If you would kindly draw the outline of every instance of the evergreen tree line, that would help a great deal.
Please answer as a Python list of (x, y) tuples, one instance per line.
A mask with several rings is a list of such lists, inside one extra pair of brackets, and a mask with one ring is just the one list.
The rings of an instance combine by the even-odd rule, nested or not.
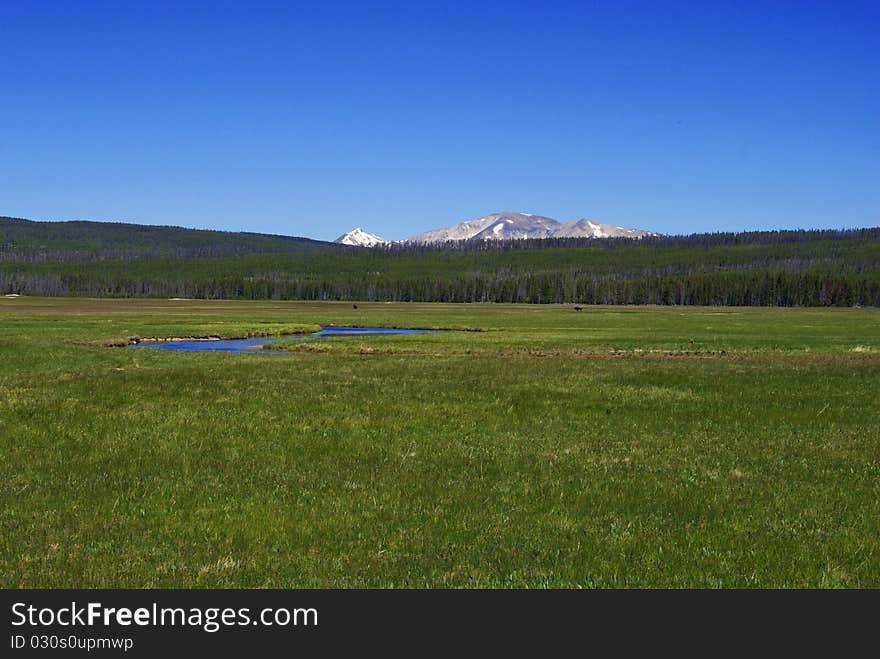
[(213, 257), (260, 253), (298, 253), (310, 251), (349, 251), (354, 248), (304, 238), (247, 232), (231, 232), (109, 222), (74, 221), (60, 222), (37, 222), (20, 218), (0, 217), (0, 263), (11, 262), (37, 263), (168, 257)]
[(773, 231), (700, 233), (685, 235), (651, 235), (640, 238), (613, 237), (601, 238), (577, 237), (564, 237), (531, 239), (485, 240), (474, 241), (468, 240), (447, 241), (434, 243), (391, 243), (372, 248), (393, 253), (467, 251), (498, 251), (598, 247), (609, 249), (629, 247), (636, 245), (652, 247), (708, 247), (738, 245), (774, 245), (835, 240), (868, 239), (880, 239), (880, 227), (833, 230), (783, 230)]
[(455, 242), (444, 245), (393, 245), (377, 249), (356, 248), (281, 237), (114, 224), (107, 231), (99, 223), (38, 223), (0, 218), (0, 246), (0, 294), (267, 299), (624, 304), (775, 305), (787, 306), (836, 305), (880, 305), (880, 230), (754, 232), (631, 239), (565, 239), (510, 241)]
[(368, 277), (348, 275), (331, 278), (286, 275), (197, 277), (184, 279), (160, 277), (98, 276), (93, 274), (0, 272), (0, 292), (56, 296), (76, 295), (102, 297), (173, 297), (219, 299), (363, 300), (384, 301), (616, 304), (775, 306), (880, 306), (880, 277), (877, 270), (838, 272), (822, 266), (798, 270), (771, 268), (690, 273), (682, 275), (598, 276), (583, 272), (500, 272), (394, 278), (379, 276)]
[(0, 262), (49, 263), (168, 257), (188, 258), (232, 256), (250, 254), (346, 253), (365, 252), (416, 254), (420, 253), (485, 252), (583, 248), (624, 249), (635, 246), (652, 247), (710, 247), (760, 245), (782, 245), (828, 241), (880, 239), (880, 228), (832, 230), (793, 230), (646, 236), (642, 238), (556, 238), (513, 240), (451, 241), (440, 243), (391, 243), (371, 249), (328, 243), (305, 238), (246, 232), (231, 232), (109, 222), (72, 221), (66, 222), (36, 222), (18, 218), (0, 217)]

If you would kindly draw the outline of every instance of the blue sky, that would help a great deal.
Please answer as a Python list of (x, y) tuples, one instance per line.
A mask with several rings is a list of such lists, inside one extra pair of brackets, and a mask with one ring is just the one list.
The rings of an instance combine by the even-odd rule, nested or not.
[(330, 239), (357, 225), (393, 239), (504, 209), (538, 213), (564, 221), (583, 218), (670, 233), (748, 229), (880, 226), (880, 2), (581, 2), (356, 2), (268, 3), (4, 2), (0, 7), (0, 214), (48, 220), (89, 219), (280, 233)]

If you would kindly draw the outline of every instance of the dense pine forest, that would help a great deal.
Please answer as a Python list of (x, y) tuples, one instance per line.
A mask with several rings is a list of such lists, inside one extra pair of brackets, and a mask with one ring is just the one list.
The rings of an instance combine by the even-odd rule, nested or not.
[(880, 228), (833, 231), (787, 231), (660, 236), (643, 239), (570, 239), (464, 242), (435, 245), (395, 245), (380, 249), (353, 248), (303, 238), (109, 223), (81, 222), (50, 223), (0, 217), (0, 294), (134, 297), (550, 303), (819, 306), (880, 306)]
[(225, 256), (252, 253), (289, 253), (328, 250), (339, 246), (304, 238), (253, 233), (187, 229), (178, 227), (139, 225), (126, 223), (79, 221), (57, 222), (36, 222), (18, 218), (0, 217), (0, 261), (31, 262), (63, 262), (168, 256), (185, 257), (208, 256)]

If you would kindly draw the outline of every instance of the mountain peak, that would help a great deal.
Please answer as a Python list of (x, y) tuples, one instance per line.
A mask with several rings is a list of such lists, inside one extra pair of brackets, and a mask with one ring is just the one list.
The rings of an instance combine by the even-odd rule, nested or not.
[(639, 238), (649, 235), (657, 235), (644, 230), (627, 228), (581, 219), (563, 224), (552, 218), (526, 213), (505, 211), (488, 215), (440, 229), (424, 232), (405, 241), (412, 243), (429, 243), (464, 240), (500, 240), (535, 239), (561, 237), (575, 237), (598, 238), (621, 237)]
[(410, 238), (407, 242), (426, 243), (463, 240), (500, 239), (509, 239), (537, 237), (546, 237), (548, 229), (557, 222), (549, 218), (530, 214), (505, 211), (462, 222), (456, 225), (426, 232)]
[(359, 227), (357, 227), (337, 238), (334, 242), (336, 243), (354, 246), (372, 247), (390, 242), (375, 234), (370, 233)]
[(585, 218), (559, 225), (553, 233), (553, 237), (587, 237), (600, 238), (619, 237), (640, 238), (657, 234), (646, 230), (628, 228), (597, 222)]

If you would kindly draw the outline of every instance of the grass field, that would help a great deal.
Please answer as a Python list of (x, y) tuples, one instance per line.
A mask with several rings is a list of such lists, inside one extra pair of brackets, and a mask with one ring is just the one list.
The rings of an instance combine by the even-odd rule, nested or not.
[[(0, 587), (656, 587), (880, 587), (880, 309), (587, 307), (582, 313), (560, 306), (335, 303), (54, 299), (0, 297)], [(290, 354), (215, 354), (104, 347), (127, 337), (268, 334), (315, 324), (372, 325), (473, 330), (402, 336), (321, 339), (287, 343)]]

